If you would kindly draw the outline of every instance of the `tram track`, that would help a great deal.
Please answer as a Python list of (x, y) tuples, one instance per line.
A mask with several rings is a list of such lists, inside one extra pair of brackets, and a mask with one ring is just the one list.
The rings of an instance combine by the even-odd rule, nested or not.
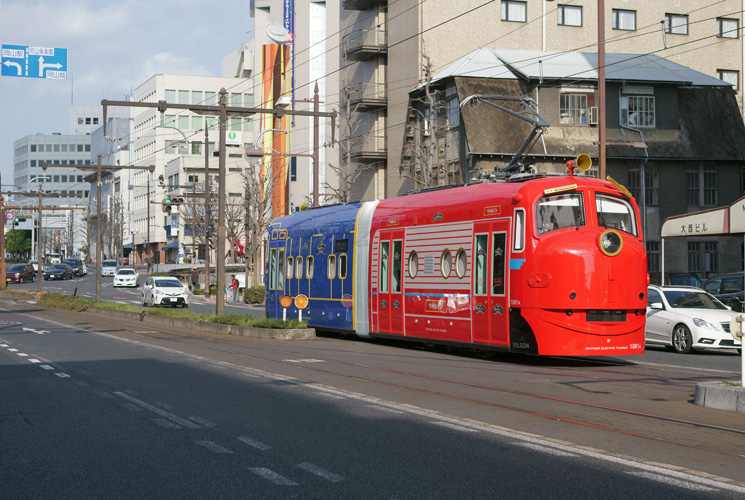
[[(250, 345), (250, 352), (246, 352), (246, 344), (233, 339), (158, 328), (151, 325), (146, 329), (152, 333), (126, 333), (130, 336), (166, 343), (173, 351), (192, 354), (186, 347), (208, 350), (235, 358), (227, 363), (237, 366), (251, 366), (237, 361), (248, 360), (279, 365), (315, 375), (309, 378), (313, 384), (322, 376), (339, 377), (406, 393), (417, 393), (423, 396), (438, 398), (575, 425), (736, 458), (745, 458), (744, 452), (715, 446), (708, 446), (700, 441), (692, 444), (676, 437), (686, 433), (671, 432), (672, 437), (639, 431), (646, 426), (639, 421), (654, 421), (683, 428), (700, 430), (718, 436), (715, 441), (740, 440), (745, 436), (745, 428), (728, 427), (707, 422), (674, 417), (588, 401), (429, 374), (424, 371), (403, 370), (367, 363), (352, 362), (343, 360), (346, 350), (314, 350), (327, 363), (298, 364), (289, 362), (286, 358), (301, 356), (297, 349), (269, 349), (255, 345)], [(570, 373), (566, 373), (554, 366), (549, 366), (552, 377), (578, 377), (579, 365), (595, 365), (593, 377), (606, 381), (627, 383), (631, 380), (643, 379), (646, 385), (670, 386), (671, 378), (678, 387), (689, 387), (690, 380), (667, 376), (659, 377), (618, 370), (619, 363), (609, 362), (615, 369), (607, 370), (597, 367), (604, 362), (571, 359)], [(608, 425), (607, 418), (588, 418), (584, 410), (622, 416), (626, 420), (617, 425)], [(400, 356), (412, 361), (442, 365), (446, 355), (438, 353), (434, 356)], [(501, 373), (515, 372), (498, 366), (498, 361), (471, 358), (468, 362), (481, 363), (493, 374), (495, 365)], [(538, 411), (530, 406), (536, 403), (540, 406), (544, 401), (554, 404), (555, 411)], [(137, 331), (142, 329), (142, 324), (122, 322)], [(524, 373), (546, 376), (546, 371), (530, 370)], [(331, 365), (351, 369), (355, 372), (346, 374), (344, 370), (330, 368)], [(438, 384), (436, 389), (424, 387), (421, 382)], [(502, 401), (502, 396), (513, 398), (515, 402)], [(557, 411), (560, 407), (574, 408), (570, 411)], [(103, 335), (120, 336), (110, 331)], [(402, 379), (419, 383), (402, 383)], [(100, 333), (92, 326), (91, 333)], [(153, 342), (145, 341), (147, 345), (153, 346)], [(476, 396), (465, 395), (475, 391)]]

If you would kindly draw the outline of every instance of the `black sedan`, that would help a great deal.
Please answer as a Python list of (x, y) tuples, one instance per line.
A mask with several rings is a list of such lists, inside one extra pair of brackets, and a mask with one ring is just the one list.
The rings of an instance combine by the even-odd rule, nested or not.
[(73, 278), (73, 271), (71, 267), (67, 264), (54, 264), (49, 267), (44, 269), (43, 276), (44, 280), (55, 279), (64, 280)]
[(20, 283), (27, 281), (35, 281), (35, 272), (33, 266), (30, 264), (15, 264), (10, 266), (6, 270), (6, 280), (9, 282), (14, 281)]

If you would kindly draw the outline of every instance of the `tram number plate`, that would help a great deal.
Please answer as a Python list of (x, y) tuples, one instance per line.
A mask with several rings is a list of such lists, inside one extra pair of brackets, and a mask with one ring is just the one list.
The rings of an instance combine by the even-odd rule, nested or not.
[(620, 310), (588, 310), (586, 313), (586, 322), (626, 322), (626, 311)]

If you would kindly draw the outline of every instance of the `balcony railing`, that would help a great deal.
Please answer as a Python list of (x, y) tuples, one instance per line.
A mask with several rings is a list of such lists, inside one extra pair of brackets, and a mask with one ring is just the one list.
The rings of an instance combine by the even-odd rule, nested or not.
[(347, 10), (367, 10), (372, 8), (376, 6), (385, 4), (385, 0), (342, 0), (342, 7)]
[(351, 147), (351, 157), (360, 160), (385, 160), (387, 157), (386, 142), (386, 136), (368, 135), (358, 139)]
[(381, 108), (387, 106), (387, 88), (386, 84), (367, 83), (354, 85), (349, 95), (350, 103), (357, 111), (369, 111)]
[(342, 40), (342, 47), (345, 60), (351, 60), (358, 61), (363, 60), (378, 54), (387, 54), (387, 32), (384, 30), (361, 30), (355, 31), (344, 36)]

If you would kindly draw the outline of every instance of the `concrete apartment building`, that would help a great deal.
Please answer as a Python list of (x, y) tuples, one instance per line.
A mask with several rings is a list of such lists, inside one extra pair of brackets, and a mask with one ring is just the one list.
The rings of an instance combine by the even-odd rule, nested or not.
[[(456, 3), (437, 0), (418, 2), (411, 0), (341, 0), (343, 63), (340, 78), (359, 88), (376, 88), (377, 101), (357, 99), (359, 128), (364, 135), (356, 149), (354, 160), (368, 169), (357, 197), (365, 199), (392, 196), (412, 187), (398, 174), (410, 91), (426, 79), (423, 54), (430, 58), (432, 75), (437, 73), (476, 48), (597, 52), (597, 0), (580, 0), (564, 3), (546, 0), (503, 0), (496, 2), (463, 0)], [(742, 18), (742, 0), (728, 0), (705, 5), (696, 0), (606, 0), (605, 30), (606, 52), (643, 54), (651, 53), (734, 84), (737, 90), (742, 84), (743, 57)], [(742, 95), (738, 93), (737, 98), (741, 111), (743, 106)]]
[[(141, 264), (149, 254), (155, 262), (177, 262), (198, 253), (190, 235), (185, 236), (184, 217), (179, 215), (179, 208), (164, 213), (160, 204), (166, 197), (182, 195), (188, 188), (179, 187), (199, 183), (205, 186), (204, 171), (205, 156), (209, 162), (210, 180), (216, 186), (219, 158), (213, 155), (218, 142), (219, 132), (216, 116), (202, 116), (186, 110), (171, 108), (161, 114), (157, 108), (132, 108), (131, 161), (138, 166), (155, 165), (155, 171), (151, 174), (148, 170), (134, 171), (131, 178), (132, 202), (130, 231), (134, 245), (135, 263)], [(136, 88), (133, 97), (134, 101), (154, 103), (164, 99), (167, 103), (217, 105), (221, 87), (227, 90), (228, 106), (252, 107), (254, 103), (252, 81), (242, 78), (159, 74), (154, 76)], [(226, 159), (228, 195), (229, 199), (242, 200), (243, 190), (242, 176), (246, 166), (243, 150), (253, 143), (253, 119), (228, 117), (227, 129), (241, 143), (227, 148), (228, 154)], [(204, 151), (205, 133), (208, 134), (208, 149)]]

